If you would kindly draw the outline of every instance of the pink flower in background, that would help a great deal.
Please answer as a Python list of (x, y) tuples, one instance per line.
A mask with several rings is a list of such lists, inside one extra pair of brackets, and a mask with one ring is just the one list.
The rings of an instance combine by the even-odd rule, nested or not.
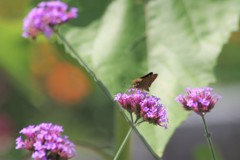
[(39, 125), (31, 125), (27, 127), (22, 129), (20, 132), (23, 136), (18, 137), (16, 140), (16, 149), (25, 149), (33, 152), (31, 157), (35, 160), (49, 160), (49, 159), (53, 160), (66, 159), (66, 160), (71, 158), (75, 156), (76, 152), (74, 148), (74, 144), (70, 141), (69, 141), (67, 136), (62, 136), (60, 132), (64, 132), (62, 127), (58, 125), (54, 125), (50, 123), (43, 123)]
[(27, 38), (30, 37), (34, 39), (40, 34), (42, 33), (46, 36), (49, 37), (53, 34), (54, 28), (57, 24), (58, 25), (62, 24), (72, 19), (77, 17), (78, 8), (69, 8), (67, 4), (58, 0), (54, 1), (42, 2), (37, 5), (37, 7), (33, 8), (24, 19), (23, 30), (23, 36)]

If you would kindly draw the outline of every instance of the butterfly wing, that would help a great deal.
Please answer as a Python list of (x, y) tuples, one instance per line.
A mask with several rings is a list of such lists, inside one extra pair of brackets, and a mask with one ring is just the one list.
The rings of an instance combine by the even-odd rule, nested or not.
[(156, 78), (157, 78), (158, 74), (150, 74), (150, 75), (144, 78), (143, 77), (142, 84), (142, 89), (147, 90), (145, 91), (149, 91), (149, 88)]
[(153, 75), (153, 72), (151, 72), (147, 74), (139, 78), (144, 79), (145, 78)]
[(144, 90), (149, 91), (149, 88), (155, 79), (157, 78), (158, 74), (153, 74), (153, 72), (151, 72), (139, 78), (134, 80), (133, 83), (133, 88), (136, 88)]

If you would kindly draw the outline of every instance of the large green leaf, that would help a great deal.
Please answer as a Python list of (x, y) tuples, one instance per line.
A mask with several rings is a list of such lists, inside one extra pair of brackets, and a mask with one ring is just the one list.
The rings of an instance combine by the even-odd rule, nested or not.
[[(141, 52), (130, 52), (131, 45), (139, 39), (144, 34), (145, 30), (143, 15), (143, 9), (142, 5), (138, 5), (134, 2), (127, 0), (119, 0), (113, 2), (106, 12), (101, 22), (101, 25), (98, 31), (98, 34), (93, 44), (92, 61), (94, 68), (94, 70), (98, 76), (113, 94), (120, 91), (123, 91), (127, 88), (123, 88), (121, 84), (126, 83), (128, 88), (131, 84), (131, 80), (137, 76), (142, 72), (144, 72), (140, 70), (146, 70), (146, 61), (145, 49), (141, 50)], [(144, 63), (141, 62), (144, 61)]]
[(183, 88), (190, 87), (198, 87), (207, 85), (214, 81), (213, 69), (216, 64), (217, 57), (220, 52), (223, 45), (228, 39), (230, 32), (237, 29), (239, 11), (237, 3), (222, 1), (214, 1), (206, 0), (202, 1), (188, 0), (174, 0), (170, 1), (160, 0), (155, 1), (150, 1), (146, 6), (147, 44), (148, 48), (149, 69), (160, 74), (156, 82), (157, 86), (152, 90), (154, 94), (162, 98), (163, 103), (167, 105), (169, 120), (169, 128), (165, 131), (158, 127), (154, 127), (147, 125), (142, 125), (140, 128), (140, 132), (156, 153), (161, 157), (168, 141), (174, 131), (182, 122), (187, 117), (187, 113), (173, 100), (179, 93), (183, 92)]
[[(146, 54), (145, 45), (140, 47), (133, 47), (132, 45), (139, 41), (144, 33), (145, 33), (143, 5), (137, 4), (133, 1), (123, 0), (117, 1), (111, 2), (111, 4), (107, 9), (100, 23), (96, 22), (92, 23), (88, 28), (72, 29), (68, 27), (61, 28), (61, 31), (74, 48), (96, 74), (105, 85), (110, 89), (112, 94), (114, 94), (119, 91), (125, 91), (131, 84), (131, 80), (137, 76), (142, 70), (146, 70)], [(127, 124), (120, 115), (117, 119), (117, 125), (114, 126), (122, 130), (115, 133), (119, 140), (116, 144), (120, 144), (126, 133)], [(123, 159), (128, 159), (125, 157), (120, 157)]]
[[(99, 22), (97, 21), (95, 21), (87, 27), (86, 28), (82, 28), (72, 27), (67, 25), (62, 27), (61, 29), (61, 33), (67, 36), (64, 37), (69, 41), (70, 45), (74, 47), (74, 48), (80, 55), (89, 66), (92, 67), (92, 50), (94, 39), (96, 38), (98, 27), (99, 29)], [(75, 56), (67, 46), (66, 48), (67, 52), (68, 52), (75, 58), (76, 58), (76, 54)]]
[[(101, 81), (105, 84), (112, 94), (126, 90), (131, 85), (131, 80), (146, 73), (148, 69), (159, 74), (157, 81), (152, 86), (151, 93), (162, 98), (162, 102), (168, 107), (169, 122), (169, 129), (164, 130), (160, 127), (156, 127), (148, 124), (142, 124), (139, 129), (142, 138), (152, 149), (160, 158), (168, 141), (174, 131), (188, 115), (173, 99), (188, 86), (193, 87), (207, 85), (214, 81), (213, 70), (218, 55), (223, 45), (227, 40), (230, 32), (237, 28), (238, 20), (238, 13), (237, 2), (225, 1), (214, 1), (206, 0), (202, 1), (188, 0), (172, 0), (168, 1), (160, 0), (152, 0), (147, 3), (145, 7), (145, 17), (143, 13), (143, 6), (136, 1), (130, 0), (116, 0), (110, 4), (101, 20), (85, 28), (71, 30), (71, 27), (66, 27), (63, 33), (68, 40), (96, 74)], [(147, 41), (147, 53), (146, 51), (144, 37), (145, 33)]]
[(145, 29), (143, 9), (143, 5), (126, 0), (113, 1), (109, 6), (100, 22), (96, 21), (84, 28), (65, 26), (61, 28), (61, 32), (73, 47), (89, 66), (94, 70), (97, 75), (111, 91), (113, 93), (126, 90), (121, 86), (129, 87), (133, 78), (135, 78), (146, 71), (146, 59), (145, 44), (133, 46), (140, 41), (145, 33)]
[[(132, 79), (136, 77), (138, 73), (146, 69), (146, 62), (145, 60), (146, 56), (145, 47), (142, 47), (142, 50), (137, 52), (131, 52), (132, 45), (141, 38), (145, 31), (144, 21), (143, 14), (143, 6), (137, 4), (133, 1), (125, 0), (119, 0), (113, 2), (108, 8), (101, 22), (101, 25), (99, 29), (98, 34), (94, 42), (92, 59), (94, 70), (96, 74), (107, 87), (113, 95), (114, 93), (121, 91), (125, 91), (127, 87), (129, 87)], [(116, 116), (116, 149), (120, 143), (121, 144), (126, 134), (127, 130), (126, 124), (123, 120), (121, 116)], [(129, 159), (127, 150), (119, 159)]]

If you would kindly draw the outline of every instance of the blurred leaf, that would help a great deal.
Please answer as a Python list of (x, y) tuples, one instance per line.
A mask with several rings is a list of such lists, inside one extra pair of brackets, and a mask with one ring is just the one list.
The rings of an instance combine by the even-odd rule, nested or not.
[(233, 32), (229, 41), (223, 48), (218, 60), (218, 64), (215, 69), (217, 80), (218, 78), (218, 81), (226, 84), (227, 83), (231, 83), (235, 82), (235, 83), (240, 81), (240, 69), (239, 71), (240, 65), (240, 56), (239, 52), (240, 48), (240, 32), (238, 29), (238, 32)]
[(22, 3), (17, 3), (19, 2), (18, 0), (14, 0), (8, 1), (1, 0), (0, 3), (0, 18), (4, 18), (4, 19), (8, 18), (15, 19), (23, 16), (23, 12), (30, 0), (24, 0), (20, 2)]
[[(207, 144), (203, 145), (200, 145), (195, 149), (193, 154), (194, 156), (194, 160), (200, 160), (211, 159), (212, 157), (211, 153)], [(219, 150), (218, 151), (216, 147), (214, 147), (216, 158), (218, 160), (222, 160), (223, 158), (221, 156), (221, 152)]]
[(108, 5), (112, 0), (100, 0), (102, 1), (97, 0), (93, 1), (86, 0), (82, 0), (74, 1), (76, 0), (71, 0), (69, 4), (72, 6), (75, 6), (79, 8), (79, 20), (78, 22), (74, 21), (78, 24), (82, 26), (85, 26), (89, 24), (95, 20), (99, 19), (104, 13), (104, 12)]
[(8, 21), (0, 20), (0, 28), (1, 32), (0, 47), (1, 48), (0, 55), (0, 64), (4, 69), (12, 78), (12, 84), (28, 97), (31, 102), (37, 106), (39, 105), (44, 98), (42, 94), (36, 90), (31, 78), (29, 66), (29, 48), (26, 41), (22, 38), (21, 33), (21, 22), (17, 21)]
[[(166, 1), (164, 0), (150, 1), (145, 5), (146, 32), (144, 22), (143, 6), (134, 1), (126, 0), (116, 0), (108, 7), (101, 21), (98, 25), (93, 24), (88, 27), (73, 30), (69, 27), (65, 29), (64, 34), (73, 45), (80, 55), (91, 67), (99, 78), (108, 88), (112, 94), (124, 91), (131, 85), (131, 80), (139, 76), (146, 74), (147, 70), (155, 72), (159, 74), (158, 80), (154, 83), (151, 91), (157, 96), (161, 97), (163, 102), (168, 108), (168, 112), (170, 124), (168, 130), (164, 130), (160, 127), (147, 124), (141, 125), (139, 129), (140, 133), (147, 143), (157, 155), (161, 157), (168, 141), (174, 131), (186, 118), (188, 114), (173, 100), (186, 87), (199, 87), (214, 82), (213, 69), (216, 64), (216, 60), (221, 48), (228, 38), (230, 32), (237, 29), (238, 15), (239, 11), (238, 8), (239, 4), (231, 1), (216, 1), (206, 0), (202, 1), (188, 0), (178, 0)], [(144, 38), (146, 33), (148, 54), (146, 54), (145, 42)], [(148, 62), (148, 69), (146, 66)]]
[[(0, 54), (1, 58), (0, 59), (1, 63), (5, 68), (11, 72), (16, 72), (15, 76), (20, 77), (27, 77), (28, 71), (28, 53), (28, 49), (26, 46), (22, 45), (24, 42), (21, 36), (21, 31), (17, 28), (21, 28), (21, 23), (17, 22), (13, 22), (5, 21), (1, 20), (1, 24), (0, 29), (5, 32), (1, 32), (1, 37), (0, 41), (1, 46), (0, 47), (2, 48)], [(14, 71), (17, 69), (21, 70), (18, 72)], [(12, 67), (10, 67), (6, 66), (8, 65)]]

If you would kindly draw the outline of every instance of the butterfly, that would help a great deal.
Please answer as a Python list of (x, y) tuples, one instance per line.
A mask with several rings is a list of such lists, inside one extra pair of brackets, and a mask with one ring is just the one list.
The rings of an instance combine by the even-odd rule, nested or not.
[(132, 86), (133, 88), (137, 88), (143, 90), (149, 91), (149, 88), (156, 78), (157, 78), (158, 74), (153, 74), (153, 72), (151, 72), (143, 76), (132, 81)]

